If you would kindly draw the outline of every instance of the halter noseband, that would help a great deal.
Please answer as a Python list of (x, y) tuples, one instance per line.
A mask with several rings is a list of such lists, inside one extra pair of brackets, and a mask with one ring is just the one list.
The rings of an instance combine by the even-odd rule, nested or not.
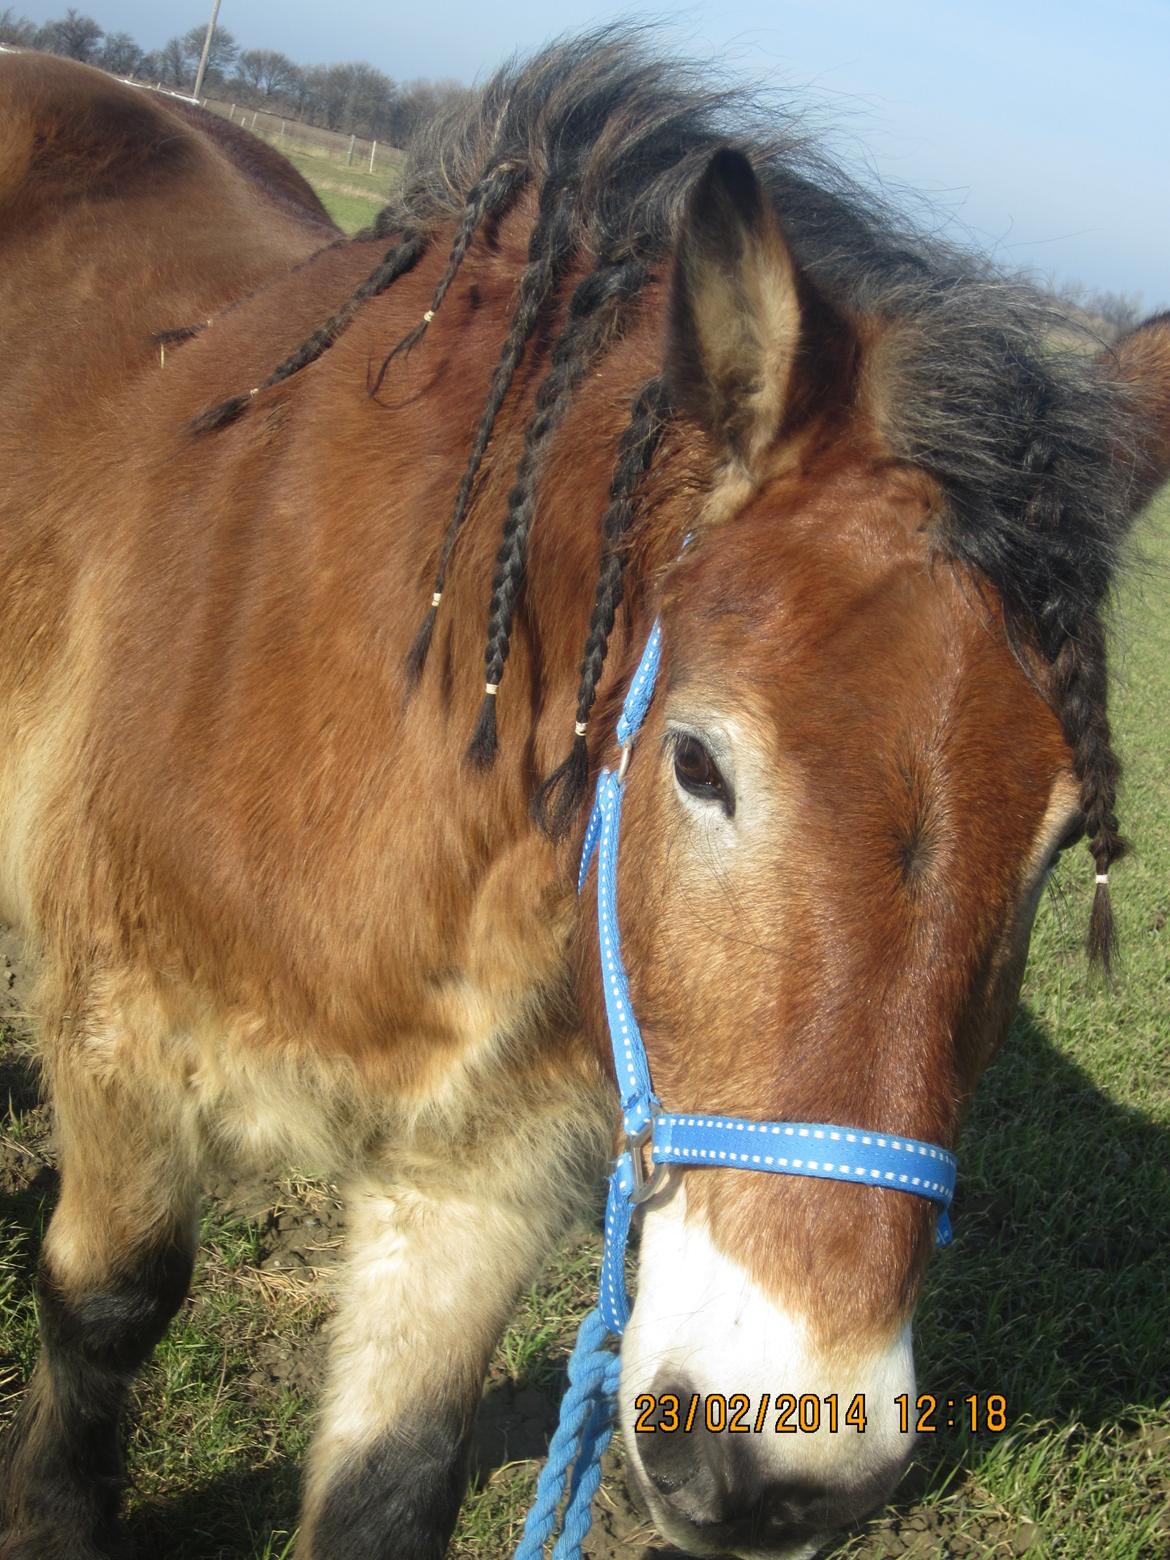
[[(624, 1144), (609, 1179), (598, 1307), (584, 1319), (569, 1365), (570, 1386), (515, 1560), (538, 1560), (553, 1529), (569, 1468), (573, 1473), (554, 1560), (576, 1560), (590, 1523), (590, 1503), (600, 1481), (600, 1457), (611, 1436), (621, 1358), (605, 1346), (609, 1337), (621, 1338), (630, 1313), (624, 1261), (633, 1209), (657, 1190), (665, 1166), (736, 1168), (866, 1184), (926, 1198), (939, 1206), (935, 1244), (945, 1246), (952, 1239), (949, 1215), (957, 1171), (956, 1157), (939, 1145), (856, 1127), (817, 1123), (760, 1121), (695, 1112), (665, 1112), (653, 1091), (644, 1043), (633, 1009), (621, 948), (617, 909), (617, 865), (622, 801), (633, 745), (654, 694), (661, 653), (662, 629), (656, 620), (630, 686), (615, 733), (622, 753), (617, 770), (602, 769), (585, 835), (578, 880), (580, 894), (596, 853), (599, 948), (607, 1019), (623, 1115)], [(646, 1176), (641, 1153), (648, 1143), (653, 1170)]]

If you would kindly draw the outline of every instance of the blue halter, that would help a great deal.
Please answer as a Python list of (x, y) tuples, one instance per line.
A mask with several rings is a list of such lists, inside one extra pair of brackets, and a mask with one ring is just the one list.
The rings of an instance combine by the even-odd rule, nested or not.
[[(654, 693), (661, 653), (661, 626), (655, 622), (629, 690), (615, 731), (622, 754), (617, 772), (602, 769), (586, 831), (577, 887), (582, 892), (594, 854), (598, 857), (597, 894), (600, 957), (609, 1032), (622, 1108), (625, 1143), (609, 1179), (599, 1304), (583, 1321), (569, 1365), (569, 1386), (515, 1560), (541, 1560), (569, 1477), (568, 1498), (552, 1560), (578, 1560), (591, 1520), (591, 1502), (600, 1482), (600, 1459), (612, 1434), (621, 1357), (606, 1346), (608, 1338), (622, 1335), (630, 1313), (624, 1261), (633, 1209), (656, 1191), (665, 1165), (711, 1165), (873, 1185), (930, 1199), (940, 1207), (935, 1242), (941, 1247), (952, 1240), (949, 1213), (958, 1168), (954, 1155), (936, 1144), (859, 1128), (816, 1123), (768, 1122), (690, 1112), (664, 1112), (653, 1090), (645, 1047), (633, 1009), (621, 949), (617, 910), (617, 859), (625, 776), (634, 743)], [(642, 1153), (648, 1143), (653, 1170), (645, 1175)]]

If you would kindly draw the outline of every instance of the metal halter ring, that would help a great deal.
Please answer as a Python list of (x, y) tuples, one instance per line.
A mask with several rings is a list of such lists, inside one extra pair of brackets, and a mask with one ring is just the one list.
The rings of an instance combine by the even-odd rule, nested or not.
[(655, 1123), (661, 1108), (652, 1103), (650, 1119), (634, 1135), (626, 1134), (624, 1152), (629, 1154), (633, 1184), (627, 1200), (633, 1205), (638, 1205), (648, 1200), (659, 1191), (669, 1169), (668, 1163), (653, 1163), (648, 1177), (643, 1166), (642, 1150), (648, 1142), (652, 1141)]

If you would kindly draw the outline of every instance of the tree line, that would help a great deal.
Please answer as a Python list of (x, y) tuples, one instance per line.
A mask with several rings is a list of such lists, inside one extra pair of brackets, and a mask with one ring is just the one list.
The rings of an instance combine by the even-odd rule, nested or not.
[[(466, 94), (467, 89), (455, 80), (415, 80), (399, 83), (366, 62), (332, 65), (302, 65), (273, 49), (240, 49), (227, 28), (215, 28), (202, 90), (206, 96), (230, 95), (236, 102), (328, 129), (402, 145), (428, 119)], [(36, 49), (76, 59), (123, 77), (191, 93), (207, 27), (200, 23), (153, 52), (143, 51), (128, 32), (106, 33), (97, 20), (70, 7), (63, 17), (39, 26), (10, 8), (0, 10), (0, 44)]]

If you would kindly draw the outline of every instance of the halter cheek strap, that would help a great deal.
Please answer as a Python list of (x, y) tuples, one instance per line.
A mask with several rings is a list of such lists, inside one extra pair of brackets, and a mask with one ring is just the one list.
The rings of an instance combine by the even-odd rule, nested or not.
[[(674, 1163), (688, 1167), (715, 1166), (853, 1182), (910, 1193), (933, 1201), (941, 1209), (935, 1237), (940, 1246), (952, 1239), (948, 1210), (953, 1197), (957, 1165), (954, 1156), (943, 1147), (895, 1135), (824, 1123), (763, 1122), (696, 1112), (664, 1113), (652, 1087), (646, 1050), (633, 1008), (622, 954), (617, 905), (617, 863), (625, 776), (634, 743), (652, 699), (661, 657), (662, 628), (656, 621), (631, 684), (616, 731), (622, 751), (618, 772), (603, 769), (586, 832), (578, 878), (578, 892), (583, 891), (592, 859), (597, 855), (597, 896), (600, 957), (607, 1018), (621, 1100), (626, 1141), (610, 1180), (606, 1249), (603, 1261), (601, 1312), (609, 1327), (620, 1336), (629, 1317), (629, 1303), (623, 1280), (625, 1243), (633, 1207), (656, 1190), (660, 1168)], [(654, 1170), (648, 1182), (643, 1173), (642, 1150), (648, 1140)]]
[[(578, 1560), (590, 1522), (590, 1504), (600, 1478), (600, 1457), (611, 1435), (621, 1358), (605, 1345), (608, 1337), (621, 1338), (631, 1310), (623, 1269), (634, 1207), (654, 1193), (667, 1166), (734, 1168), (864, 1184), (927, 1198), (939, 1208), (935, 1243), (946, 1246), (952, 1237), (948, 1210), (954, 1194), (957, 1165), (954, 1155), (940, 1145), (857, 1127), (817, 1123), (759, 1121), (693, 1111), (665, 1112), (653, 1091), (646, 1050), (633, 1008), (621, 947), (617, 902), (617, 869), (622, 804), (632, 748), (654, 694), (662, 647), (661, 626), (655, 622), (632, 682), (615, 732), (622, 751), (617, 771), (602, 769), (585, 834), (577, 890), (583, 892), (592, 860), (597, 856), (597, 905), (601, 975), (625, 1140), (609, 1179), (599, 1304), (583, 1321), (569, 1366), (569, 1389), (515, 1560), (541, 1560), (570, 1474), (569, 1495), (553, 1560)], [(649, 1144), (652, 1168), (649, 1178), (644, 1171), (643, 1150)]]

